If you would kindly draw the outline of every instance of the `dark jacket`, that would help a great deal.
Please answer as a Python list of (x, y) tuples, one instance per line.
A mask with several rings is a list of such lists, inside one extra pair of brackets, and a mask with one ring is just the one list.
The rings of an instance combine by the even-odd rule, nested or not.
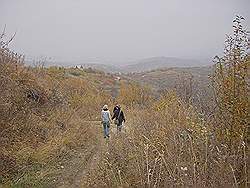
[(123, 111), (119, 108), (117, 108), (114, 112), (112, 119), (113, 121), (113, 119), (117, 119), (119, 122), (119, 124), (122, 124), (123, 120), (125, 123), (125, 117)]
[(113, 110), (113, 112), (114, 114), (116, 110), (119, 110), (119, 106), (115, 106)]

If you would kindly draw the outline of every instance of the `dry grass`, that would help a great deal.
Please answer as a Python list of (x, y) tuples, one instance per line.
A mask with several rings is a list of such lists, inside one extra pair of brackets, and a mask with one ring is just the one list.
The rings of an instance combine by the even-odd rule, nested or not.
[(126, 124), (126, 132), (119, 135), (115, 135), (110, 141), (97, 168), (89, 175), (89, 181), (85, 182), (84, 186), (93, 187), (190, 187), (225, 187), (244, 186), (246, 174), (240, 178), (239, 174), (247, 170), (246, 165), (242, 170), (241, 165), (246, 164), (246, 146), (239, 144), (233, 155), (229, 151), (227, 145), (223, 145), (215, 139), (212, 128), (213, 126), (206, 121), (189, 106), (182, 102), (174, 93), (170, 93), (157, 102), (153, 107), (142, 110), (137, 109), (127, 112), (130, 120)]

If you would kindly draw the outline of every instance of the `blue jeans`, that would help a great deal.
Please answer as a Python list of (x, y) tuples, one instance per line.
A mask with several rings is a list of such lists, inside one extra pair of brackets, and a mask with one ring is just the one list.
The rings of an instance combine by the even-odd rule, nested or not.
[(109, 137), (109, 132), (110, 122), (103, 122), (104, 134), (105, 139), (107, 137)]

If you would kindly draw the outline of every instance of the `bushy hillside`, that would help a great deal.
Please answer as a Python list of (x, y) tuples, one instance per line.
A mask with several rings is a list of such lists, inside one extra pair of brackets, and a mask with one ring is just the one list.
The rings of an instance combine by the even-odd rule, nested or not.
[(190, 67), (188, 68), (178, 68), (158, 69), (146, 72), (138, 73), (130, 73), (123, 77), (127, 79), (135, 81), (143, 85), (150, 87), (156, 94), (158, 96), (167, 92), (174, 90), (177, 92), (178, 96), (187, 102), (191, 102), (202, 111), (207, 112), (212, 108), (212, 104), (208, 106), (207, 103), (212, 100), (212, 92), (211, 81), (210, 77), (212, 73), (212, 67)]
[(209, 63), (199, 62), (201, 61), (189, 59), (184, 59), (173, 57), (151, 57), (153, 58), (148, 58), (140, 60), (137, 62), (133, 64), (122, 67), (123, 72), (129, 73), (130, 72), (142, 72), (149, 71), (157, 69), (167, 68), (174, 67), (189, 67), (202, 66), (209, 65)]
[(66, 69), (62, 67), (51, 67), (47, 68), (39, 67), (32, 68), (23, 66), (23, 58), (10, 51), (7, 47), (7, 43), (1, 40), (0, 63), (0, 118), (0, 184), (3, 183), (8, 186), (15, 185), (23, 187), (36, 187), (57, 184), (60, 182), (59, 178), (65, 164), (72, 160), (79, 157), (77, 153), (82, 152), (86, 154), (81, 158), (83, 164), (91, 156), (91, 152), (96, 145), (95, 128), (89, 123), (89, 120), (99, 120), (99, 112), (102, 105), (111, 102), (111, 93), (110, 89), (114, 82), (113, 77), (97, 71), (91, 70)]

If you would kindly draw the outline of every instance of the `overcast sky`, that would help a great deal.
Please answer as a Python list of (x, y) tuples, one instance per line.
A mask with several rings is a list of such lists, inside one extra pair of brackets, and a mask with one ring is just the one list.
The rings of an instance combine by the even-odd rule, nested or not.
[(93, 60), (97, 59), (114, 61), (125, 61), (157, 56), (166, 56), (186, 58), (210, 58), (218, 54), (222, 51), (226, 33), (230, 33), (232, 29), (232, 21), (236, 14), (239, 14), (246, 18), (245, 24), (249, 29), (250, 21), (250, 0), (0, 0), (0, 30), (6, 23), (7, 34), (10, 35), (17, 32), (14, 42), (11, 44), (11, 48), (20, 53), (24, 54), (28, 57), (46, 56), (58, 60)]

